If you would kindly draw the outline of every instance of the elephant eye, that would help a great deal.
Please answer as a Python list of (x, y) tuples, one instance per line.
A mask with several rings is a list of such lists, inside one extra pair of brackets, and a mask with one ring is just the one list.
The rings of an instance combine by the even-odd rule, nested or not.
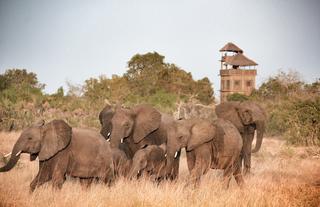
[(32, 137), (28, 137), (28, 140), (32, 140)]

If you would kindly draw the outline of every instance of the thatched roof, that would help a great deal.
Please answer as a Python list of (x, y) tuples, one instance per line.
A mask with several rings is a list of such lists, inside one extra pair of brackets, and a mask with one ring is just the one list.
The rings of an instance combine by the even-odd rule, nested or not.
[(238, 52), (243, 53), (243, 50), (241, 49), (233, 43), (229, 42), (230, 43), (227, 43), (224, 47), (219, 50), (221, 52), (227, 51), (228, 52)]
[(233, 56), (224, 56), (223, 58), (223, 62), (224, 62), (230, 65), (241, 66), (254, 66), (258, 65), (257, 63), (252, 60), (248, 58), (244, 55), (240, 53), (237, 54)]

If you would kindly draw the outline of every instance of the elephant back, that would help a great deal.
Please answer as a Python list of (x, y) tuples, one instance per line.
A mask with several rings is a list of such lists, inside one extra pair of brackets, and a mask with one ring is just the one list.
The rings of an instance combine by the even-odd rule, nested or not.
[(236, 109), (236, 107), (241, 103), (239, 102), (235, 102), (231, 101), (231, 102), (222, 103), (218, 105), (217, 106), (215, 110), (218, 118), (231, 121), (232, 124), (237, 128), (240, 133), (243, 133), (244, 131), (243, 125), (241, 120)]
[(114, 168), (113, 163), (113, 159), (111, 150), (110, 143), (106, 141), (102, 135), (94, 130), (88, 129), (84, 129), (74, 128), (71, 143), (71, 159), (73, 163), (72, 169), (68, 169), (71, 176), (80, 177), (102, 177), (101, 173)]
[(219, 153), (221, 153), (223, 157), (224, 156), (233, 156), (236, 154), (240, 153), (240, 152), (242, 148), (242, 139), (240, 134), (236, 127), (230, 122), (230, 121), (222, 119), (218, 119), (217, 121), (218, 135), (220, 138), (218, 144)]

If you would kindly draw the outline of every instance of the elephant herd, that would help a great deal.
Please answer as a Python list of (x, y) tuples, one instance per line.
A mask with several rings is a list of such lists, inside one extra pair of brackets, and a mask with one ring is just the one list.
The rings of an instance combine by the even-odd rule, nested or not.
[[(29, 153), (31, 162), (38, 157), (39, 163), (39, 169), (38, 173), (29, 186), (31, 191), (50, 180), (54, 187), (61, 188), (67, 177), (78, 177), (81, 183), (88, 185), (96, 181), (103, 182), (110, 185), (120, 176), (130, 179), (138, 179), (143, 176), (160, 183), (165, 180), (176, 180), (179, 174), (179, 166), (181, 151), (185, 147), (188, 170), (190, 174), (187, 184), (197, 185), (201, 177), (210, 169), (222, 169), (225, 187), (229, 186), (230, 178), (234, 177), (238, 185), (242, 186), (244, 182), (243, 175), (250, 173), (251, 163), (251, 153), (256, 152), (260, 149), (265, 128), (266, 115), (263, 109), (256, 103), (249, 101), (243, 102), (230, 102), (222, 103), (216, 106), (217, 120), (203, 119), (189, 119), (175, 120), (172, 116), (161, 113), (151, 106), (142, 104), (129, 108), (120, 106), (112, 107), (108, 105), (98, 114), (101, 127), (100, 133), (94, 130), (89, 129), (71, 128), (64, 120), (54, 120), (48, 123), (41, 121), (23, 131), (13, 147), (10, 158), (4, 166), (0, 168), (0, 172), (7, 172), (15, 166), (20, 157), (21, 153)], [(256, 148), (251, 149), (255, 131), (257, 135)]]

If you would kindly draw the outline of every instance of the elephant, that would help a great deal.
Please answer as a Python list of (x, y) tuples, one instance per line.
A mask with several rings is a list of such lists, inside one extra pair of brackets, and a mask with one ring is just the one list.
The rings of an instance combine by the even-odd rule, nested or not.
[[(167, 142), (167, 130), (169, 125), (175, 121), (172, 116), (166, 114), (162, 114), (157, 110), (151, 106), (146, 104), (142, 104), (129, 108), (125, 108), (118, 105), (114, 108), (107, 106), (100, 112), (99, 116), (102, 127), (101, 132), (107, 140), (109, 140), (112, 148), (120, 148), (125, 151), (129, 159), (132, 159), (134, 155), (138, 150), (150, 145), (160, 145)], [(175, 160), (170, 173), (167, 177), (172, 180), (177, 178), (179, 170), (179, 162), (180, 152), (178, 152), (177, 158)]]
[[(215, 110), (218, 117), (227, 120), (231, 121), (237, 128), (242, 136), (243, 142), (243, 146), (241, 154), (241, 170), (243, 168), (244, 175), (250, 174), (251, 162), (251, 153), (255, 153), (258, 152), (262, 145), (263, 135), (265, 131), (266, 119), (267, 119), (266, 114), (263, 108), (256, 103), (251, 101), (237, 102), (232, 101), (219, 104)], [(252, 149), (252, 144), (254, 137), (255, 129), (257, 133), (256, 144), (254, 149)]]
[(111, 148), (111, 151), (114, 164), (115, 174), (116, 177), (122, 176), (123, 177), (127, 177), (128, 174), (131, 167), (132, 160), (128, 158), (124, 151), (118, 148)]
[(232, 174), (235, 177), (237, 184), (241, 187), (244, 183), (240, 167), (240, 154), (242, 147), (242, 138), (235, 126), (230, 121), (219, 119), (212, 121), (204, 119), (186, 119), (184, 120), (178, 120), (168, 128), (168, 136), (166, 162), (167, 162), (166, 167), (170, 168), (170, 166), (175, 158), (176, 153), (182, 148), (186, 148), (187, 163), (190, 174), (190, 178), (188, 183), (198, 184), (202, 175), (206, 174), (209, 169), (224, 169), (224, 177), (225, 187), (228, 188)]
[(23, 131), (13, 147), (10, 159), (6, 165), (0, 168), (0, 172), (6, 172), (12, 169), (16, 164), (20, 157), (21, 152), (30, 154), (30, 161), (34, 161), (38, 156), (39, 162), (39, 169), (38, 173), (31, 183), (30, 188), (31, 192), (46, 182), (51, 181), (54, 188), (60, 189), (64, 182), (66, 176), (75, 177), (85, 180), (87, 179), (91, 182), (94, 178), (111, 185), (114, 178), (114, 168), (110, 145), (101, 134), (93, 130), (85, 129), (71, 128), (64, 120), (54, 120), (48, 123), (42, 121), (31, 126)]
[(165, 170), (164, 169), (166, 162), (165, 153), (166, 155), (166, 144), (164, 143), (159, 146), (157, 145), (149, 145), (146, 147), (137, 151), (134, 156), (132, 160), (132, 165), (128, 176), (130, 179), (139, 177), (141, 175), (147, 175), (153, 177), (153, 179), (157, 179), (161, 173), (161, 170)]

